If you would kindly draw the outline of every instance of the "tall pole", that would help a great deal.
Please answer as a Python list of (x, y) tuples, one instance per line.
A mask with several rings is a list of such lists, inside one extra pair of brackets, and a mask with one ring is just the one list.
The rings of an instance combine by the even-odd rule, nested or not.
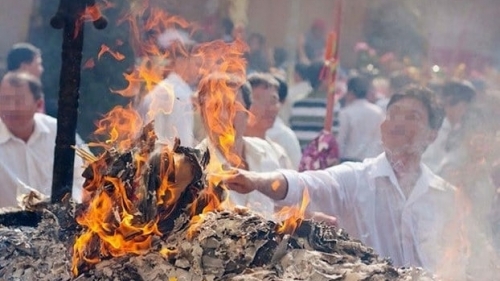
[(51, 27), (58, 29), (63, 29), (62, 58), (58, 104), (57, 123), (57, 133), (55, 147), (52, 188), (51, 202), (54, 203), (60, 202), (63, 197), (71, 193), (73, 184), (74, 160), (75, 153), (72, 147), (75, 143), (78, 112), (78, 106), (81, 72), (82, 53), (84, 34), (84, 17), (88, 12), (92, 18), (95, 27), (102, 30), (107, 25), (107, 21), (99, 14), (94, 0), (60, 0), (58, 10), (56, 14), (51, 20)]

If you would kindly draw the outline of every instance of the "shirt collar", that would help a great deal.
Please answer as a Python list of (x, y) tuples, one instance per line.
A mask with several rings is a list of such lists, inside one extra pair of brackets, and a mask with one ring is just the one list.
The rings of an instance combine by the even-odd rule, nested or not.
[[(429, 187), (439, 190), (445, 190), (447, 186), (451, 186), (443, 179), (434, 174), (427, 166), (421, 163), (420, 166), (421, 170), (421, 174), (414, 188), (423, 187), (426, 191), (428, 186)], [(384, 177), (388, 177), (394, 184), (398, 186), (396, 177), (394, 171), (387, 158), (385, 152), (375, 158), (370, 160), (375, 162), (371, 171), (371, 178)]]
[(9, 139), (13, 137), (11, 133), (1, 119), (0, 117), (0, 144), (2, 144), (8, 141)]
[[(35, 113), (34, 118), (35, 123), (34, 128), (34, 130), (29, 140), (35, 139), (37, 137), (42, 134), (46, 134), (50, 133), (50, 129), (43, 121), (43, 114), (39, 113)], [(16, 138), (10, 131), (0, 117), (0, 144), (2, 144), (13, 138)]]

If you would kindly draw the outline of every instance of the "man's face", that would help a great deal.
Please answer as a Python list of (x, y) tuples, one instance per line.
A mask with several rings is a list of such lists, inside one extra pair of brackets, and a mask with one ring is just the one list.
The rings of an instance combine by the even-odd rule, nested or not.
[(24, 71), (25, 71), (38, 78), (39, 80), (44, 70), (44, 69), (42, 65), (42, 60), (41, 56), (38, 56), (38, 55), (34, 57), (32, 62), (30, 63), (23, 63), (21, 66), (21, 70)]
[(388, 109), (386, 118), (381, 127), (382, 141), (386, 151), (393, 153), (415, 153), (422, 154), (427, 146), (435, 139), (437, 132), (429, 127), (429, 117), (425, 106), (419, 100), (412, 98), (404, 98), (392, 104)]
[(0, 117), (9, 129), (10, 130), (28, 125), (29, 123), (33, 121), (33, 117), (40, 107), (41, 99), (37, 101), (34, 98), (27, 84), (23, 83), (18, 86), (14, 86), (5, 80), (0, 83)]
[(279, 99), (276, 87), (270, 86), (260, 85), (252, 88), (252, 97), (253, 99), (250, 111), (255, 117), (255, 126), (263, 129), (264, 130), (270, 129), (273, 125), (278, 114), (279, 110)]

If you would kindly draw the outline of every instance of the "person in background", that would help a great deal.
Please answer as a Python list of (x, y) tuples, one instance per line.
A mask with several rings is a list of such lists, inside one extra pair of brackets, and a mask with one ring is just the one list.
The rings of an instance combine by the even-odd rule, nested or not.
[[(495, 148), (496, 129), (488, 124), (490, 121), (487, 113), (483, 112), (489, 109), (478, 107), (478, 98), (474, 87), (467, 81), (453, 80), (445, 83), (442, 87), (441, 98), (446, 117), (435, 141), (422, 156), (422, 161), (428, 165), (434, 172), (457, 187), (467, 202), (468, 212), (475, 227), (468, 235), (469, 239), (475, 242), (468, 248), (472, 255), (479, 255), (483, 258), (488, 256), (493, 250), (493, 242), (494, 237), (488, 221), (488, 217), (494, 204), (495, 190), (494, 181), (490, 181), (491, 158), (495, 156)], [(483, 259), (476, 259), (471, 261), (470, 266), (480, 270), (484, 263)], [(493, 280), (488, 277), (483, 280)]]
[[(17, 43), (12, 46), (7, 55), (6, 63), (8, 72), (26, 72), (41, 80), (41, 77), (44, 70), (42, 63), (42, 57), (40, 49), (29, 43)], [(45, 101), (46, 100), (42, 99), (39, 105), (38, 112), (45, 113)]]
[(357, 76), (349, 79), (347, 83), (347, 93), (344, 97), (345, 105), (339, 112), (339, 132), (337, 138), (340, 154), (341, 162), (346, 161), (361, 161), (366, 158), (378, 156), (383, 150), (380, 130), (380, 126), (385, 118), (384, 113), (380, 108), (365, 99), (370, 88), (370, 81), (363, 77)]
[[(324, 127), (324, 120), (327, 110), (327, 100), (326, 98), (328, 85), (326, 80), (321, 80), (320, 77), (321, 72), (324, 66), (324, 62), (315, 62), (310, 65), (307, 70), (309, 83), (313, 89), (310, 94), (294, 103), (291, 110), (290, 121), (290, 127), (294, 132), (299, 140), (300, 146), (303, 149), (321, 133)], [(332, 129), (333, 133), (338, 133), (339, 122), (337, 117), (340, 109), (340, 103), (336, 102), (334, 108), (333, 128)], [(336, 85), (340, 85), (342, 83), (337, 82)]]
[(327, 34), (326, 25), (325, 21), (321, 19), (315, 19), (311, 25), (310, 29), (307, 32), (305, 36), (304, 49), (308, 60), (312, 62), (319, 61), (323, 60), (324, 55), (326, 38)]
[[(421, 162), (422, 153), (435, 139), (443, 119), (443, 112), (433, 92), (425, 88), (411, 87), (392, 96), (387, 108), (387, 116), (380, 128), (385, 152), (376, 157), (365, 159), (362, 163), (348, 162), (322, 170), (299, 172), (287, 170), (260, 173), (236, 170), (226, 176), (224, 180), (229, 189), (243, 194), (258, 191), (272, 198), (277, 205), (289, 206), (299, 204), (306, 188), (312, 203), (306, 209), (321, 211), (329, 215), (337, 217), (338, 225), (346, 230), (349, 234), (375, 250), (381, 257), (390, 257), (394, 266), (419, 266), (432, 273), (436, 273), (445, 280), (466, 280), (467, 261), (477, 256), (468, 256), (463, 241), (463, 225), (464, 207), (458, 199), (456, 188), (435, 174)], [(495, 262), (483, 263), (483, 270), (472, 275), (476, 280), (493, 280), (481, 278), (482, 274), (495, 270)], [(456, 254), (450, 256), (450, 251)]]
[(466, 121), (470, 113), (470, 108), (476, 94), (474, 89), (470, 83), (459, 81), (450, 81), (443, 86), (441, 92), (441, 98), (446, 115), (442, 126), (436, 140), (423, 155), (422, 159), (435, 173), (446, 178), (450, 175), (451, 171), (466, 161), (466, 152), (463, 141), (464, 141), (467, 128)]
[[(209, 170), (213, 168), (215, 163), (215, 169), (221, 165), (259, 172), (275, 170), (282, 168), (280, 160), (281, 155), (277, 154), (275, 148), (268, 142), (262, 138), (244, 136), (249, 118), (249, 110), (252, 104), (252, 91), (249, 83), (227, 74), (214, 74), (203, 79), (200, 84), (197, 96), (198, 105), (203, 125), (207, 133), (207, 137), (198, 144), (197, 148), (204, 150), (208, 148), (210, 153), (210, 162), (208, 168)], [(208, 99), (219, 100), (217, 97), (212, 97), (213, 91), (211, 91), (210, 85), (215, 83), (220, 84), (225, 84), (235, 91), (234, 103), (236, 111), (233, 116), (228, 112), (219, 112), (228, 108), (224, 106), (217, 106), (219, 111), (216, 119), (210, 120), (212, 122), (219, 122), (225, 124), (233, 124), (234, 132), (234, 143), (231, 147), (227, 148), (222, 147), (219, 140), (220, 136), (211, 129), (210, 126), (221, 127), (216, 124), (210, 125), (209, 118), (211, 117), (207, 114), (215, 114)], [(274, 202), (259, 192), (255, 192), (247, 194), (241, 194), (230, 191), (229, 196), (230, 202), (236, 205), (244, 206), (262, 214), (266, 218), (271, 219), (274, 213)], [(228, 154), (238, 157), (237, 158), (228, 156)], [(224, 155), (224, 150), (229, 152)], [(227, 99), (229, 94), (226, 94)]]
[(248, 38), (249, 51), (246, 56), (248, 62), (247, 69), (247, 73), (250, 74), (256, 72), (270, 72), (271, 63), (267, 48), (266, 41), (265, 37), (259, 33), (251, 33)]
[(282, 105), (280, 110), (279, 115), (283, 121), (287, 126), (290, 124), (290, 118), (292, 107), (294, 103), (307, 97), (313, 90), (309, 81), (308, 76), (308, 65), (297, 63), (294, 68), (293, 79), (292, 85), (288, 89), (288, 93), (287, 97)]
[(399, 72), (395, 72), (390, 75), (389, 80), (389, 89), (385, 92), (386, 96), (383, 96), (376, 101), (375, 103), (385, 112), (387, 107), (387, 105), (390, 99), (393, 94), (402, 90), (409, 85), (415, 82), (411, 77), (404, 73)]
[(294, 167), (284, 148), (266, 136), (267, 131), (274, 125), (279, 111), (279, 98), (278, 93), (279, 83), (270, 73), (255, 73), (248, 76), (248, 81), (252, 88), (252, 105), (250, 108), (250, 113), (254, 116), (255, 120), (250, 120), (245, 131), (245, 136), (257, 137), (269, 142), (279, 156), (280, 163), (280, 167), (293, 169)]
[(277, 75), (284, 78), (286, 77), (288, 65), (287, 66), (288, 60), (288, 54), (285, 48), (281, 47), (275, 47), (273, 50), (273, 66), (272, 66), (270, 71), (273, 75)]
[[(17, 196), (26, 193), (31, 189), (36, 190), (46, 196), (50, 196), (52, 183), (54, 154), (57, 125), (56, 119), (47, 115), (38, 112), (43, 100), (43, 94), (40, 81), (35, 77), (25, 72), (8, 72), (0, 82), (0, 172), (1, 186), (0, 207), (17, 206)], [(85, 180), (82, 176), (84, 163), (80, 157), (75, 157), (72, 196), (79, 203), (82, 199), (82, 187)]]
[[(158, 137), (158, 143), (162, 145), (174, 143), (174, 138), (179, 137), (182, 146), (193, 146), (195, 143), (194, 133), (193, 96), (193, 88), (199, 81), (198, 69), (200, 62), (197, 58), (188, 54), (177, 54), (169, 63), (167, 67), (166, 76), (164, 80), (159, 83), (148, 93), (137, 107), (137, 110), (146, 124), (154, 119), (155, 131)], [(178, 30), (166, 30), (159, 38), (159, 44), (165, 48), (175, 48), (176, 44), (181, 44), (186, 48), (190, 48), (194, 46), (195, 42), (191, 40), (186, 32)]]
[(234, 34), (233, 36), (234, 29), (234, 25), (230, 18), (223, 18), (221, 21), (222, 36), (221, 38), (224, 42), (229, 43), (233, 42), (234, 40)]
[[(277, 116), (273, 125), (266, 133), (266, 137), (283, 147), (286, 153), (290, 159), (294, 169), (298, 169), (300, 161), (302, 154), (299, 142), (297, 137), (293, 131), (287, 126), (279, 116)], [(274, 78), (278, 81), (279, 85), (278, 90), (279, 102), (282, 106), (286, 101), (288, 93), (288, 87), (284, 79), (274, 74)]]

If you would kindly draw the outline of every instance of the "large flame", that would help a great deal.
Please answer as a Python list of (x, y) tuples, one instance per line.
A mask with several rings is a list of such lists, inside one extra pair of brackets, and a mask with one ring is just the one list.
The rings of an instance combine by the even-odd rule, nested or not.
[[(101, 136), (101, 140), (90, 145), (105, 148), (106, 152), (89, 165), (92, 176), (85, 184), (84, 188), (92, 195), (84, 204), (85, 209), (77, 216), (77, 222), (84, 228), (84, 232), (76, 240), (74, 245), (72, 270), (74, 275), (87, 264), (94, 264), (107, 257), (124, 255), (129, 253), (142, 254), (150, 248), (153, 235), (162, 235), (158, 228), (158, 221), (169, 216), (176, 205), (185, 187), (189, 184), (188, 180), (169, 181), (169, 176), (174, 171), (182, 170), (188, 176), (195, 172), (180, 168), (187, 161), (166, 148), (160, 156), (169, 158), (158, 162), (167, 165), (160, 167), (160, 182), (155, 194), (154, 204), (163, 212), (145, 221), (135, 205), (145, 194), (141, 193), (141, 172), (146, 166), (152, 155), (145, 151), (131, 150), (144, 125), (144, 121), (135, 109), (130, 105), (126, 107), (116, 106), (97, 123), (96, 136)], [(242, 54), (246, 49), (245, 43), (239, 40), (232, 44), (219, 41), (200, 44), (193, 48), (185, 47), (180, 40), (175, 40), (166, 48), (164, 40), (161, 36), (166, 30), (183, 30), (190, 34), (196, 29), (187, 21), (155, 7), (150, 7), (149, 1), (131, 1), (131, 9), (118, 23), (128, 23), (130, 34), (130, 43), (134, 48), (137, 63), (134, 69), (123, 75), (129, 85), (124, 89), (112, 91), (126, 97), (144, 98), (139, 95), (142, 89), (147, 93), (158, 86), (162, 86), (161, 82), (171, 70), (170, 60), (181, 57), (197, 61), (194, 75), (201, 79), (215, 72), (228, 73), (243, 80), (245, 76), (245, 61)], [(207, 105), (211, 113), (207, 118), (208, 125), (213, 128), (216, 142), (228, 158), (237, 161), (237, 156), (231, 154), (234, 143), (234, 129), (231, 119), (237, 110), (244, 110), (235, 101), (234, 88), (225, 83), (215, 83), (206, 85), (210, 94)], [(220, 180), (210, 176), (208, 186), (191, 207), (191, 234), (195, 231), (199, 222), (203, 221), (203, 213), (219, 209), (221, 204), (216, 193)], [(103, 173), (109, 169), (104, 156), (111, 151), (121, 152), (132, 151), (132, 161), (135, 171), (133, 182), (123, 182), (118, 176), (110, 176)], [(99, 60), (105, 53), (117, 60), (123, 60), (123, 55), (102, 44), (97, 56)], [(100, 15), (97, 5), (87, 11), (88, 15), (82, 16), (82, 20), (92, 20)], [(112, 2), (104, 1), (99, 6), (101, 10), (114, 6)], [(168, 97), (171, 101), (176, 97), (172, 89), (167, 89)], [(94, 60), (88, 62), (83, 66), (90, 69), (98, 62)], [(172, 110), (168, 107), (158, 106), (157, 108), (167, 114)], [(224, 117), (218, 116), (216, 109), (225, 109)], [(163, 250), (167, 256), (171, 251)], [(157, 112), (148, 112), (151, 116)]]

